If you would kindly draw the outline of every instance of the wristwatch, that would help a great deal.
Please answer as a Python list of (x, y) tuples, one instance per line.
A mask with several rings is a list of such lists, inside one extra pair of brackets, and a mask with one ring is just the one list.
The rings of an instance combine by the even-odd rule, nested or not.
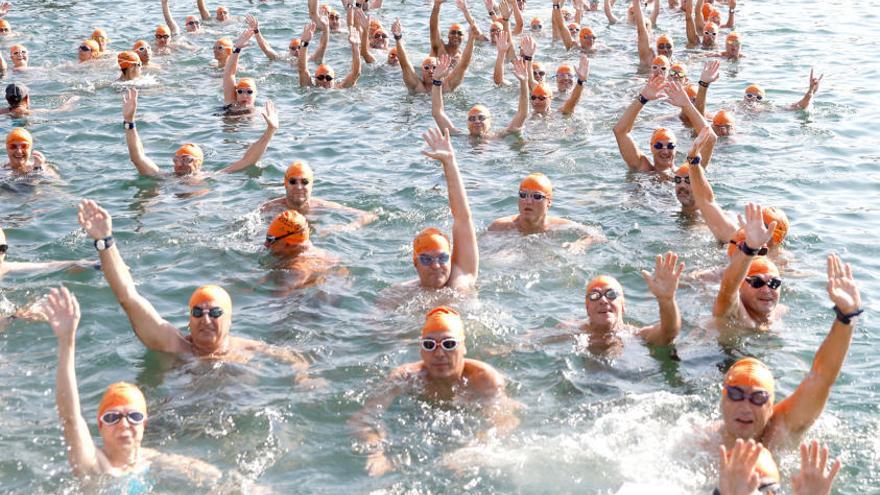
[(102, 239), (98, 239), (94, 241), (94, 245), (97, 251), (101, 251), (106, 250), (114, 244), (114, 239), (111, 235), (107, 237)]

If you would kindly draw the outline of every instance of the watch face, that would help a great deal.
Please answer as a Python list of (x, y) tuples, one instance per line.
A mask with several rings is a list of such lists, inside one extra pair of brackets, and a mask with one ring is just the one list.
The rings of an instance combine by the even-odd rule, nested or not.
[(102, 250), (106, 249), (106, 244), (105, 240), (101, 239), (96, 241), (96, 246), (97, 250)]

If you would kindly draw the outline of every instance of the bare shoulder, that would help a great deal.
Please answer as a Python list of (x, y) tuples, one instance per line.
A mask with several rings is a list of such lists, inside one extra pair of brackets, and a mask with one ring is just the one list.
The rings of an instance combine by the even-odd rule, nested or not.
[(476, 390), (482, 392), (491, 392), (504, 387), (504, 378), (496, 369), (487, 363), (472, 359), (465, 359), (464, 375)]
[(560, 217), (551, 216), (546, 219), (550, 225), (555, 228), (563, 228), (561, 229), (583, 227), (583, 225), (575, 221)]
[(516, 229), (515, 221), (518, 215), (512, 215), (505, 217), (499, 218), (492, 222), (488, 228), (489, 231), (505, 231), (512, 230)]
[(422, 374), (424, 367), (422, 361), (407, 363), (397, 367), (389, 375), (389, 380), (397, 382), (407, 382), (417, 378)]

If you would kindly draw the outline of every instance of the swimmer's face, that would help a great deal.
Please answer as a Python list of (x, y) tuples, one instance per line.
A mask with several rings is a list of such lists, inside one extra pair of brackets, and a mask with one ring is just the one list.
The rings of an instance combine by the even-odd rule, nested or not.
[(196, 317), (192, 315), (192, 311), (190, 311), (189, 324), (190, 335), (194, 345), (200, 349), (212, 351), (221, 349), (227, 342), (231, 325), (231, 314), (224, 310), (222, 315), (218, 318), (211, 317), (209, 313), (211, 308), (221, 307), (220, 302), (211, 300), (203, 302), (193, 307), (200, 307), (204, 312), (201, 317)]
[(225, 63), (229, 55), (226, 46), (221, 43), (217, 42), (213, 48), (213, 53), (214, 57), (221, 65), (225, 65)]
[(541, 113), (546, 113), (549, 109), (551, 105), (553, 97), (550, 95), (536, 95), (532, 94), (530, 97), (531, 105), (534, 112)]
[[(747, 281), (743, 281), (739, 290), (740, 298), (743, 304), (749, 313), (762, 317), (768, 317), (778, 304), (781, 286), (773, 289), (766, 284), (757, 289), (751, 286)], [(768, 274), (753, 275), (753, 277), (760, 278), (767, 282), (773, 277)]]
[(93, 52), (92, 48), (87, 45), (83, 44), (78, 47), (78, 58), (79, 62), (85, 62), (93, 59), (97, 57), (97, 53)]
[(518, 202), (519, 215), (525, 220), (531, 222), (542, 222), (546, 217), (548, 211), (552, 203), (552, 199), (541, 191), (524, 189), (519, 189)]
[(328, 24), (331, 30), (335, 32), (340, 30), (340, 15), (337, 13), (333, 13), (328, 15)]
[(689, 176), (682, 176), (676, 175), (674, 179), (675, 185), (675, 193), (677, 198), (683, 207), (695, 207), (695, 201), (693, 197)]
[(250, 87), (243, 87), (239, 88), (236, 88), (235, 93), (236, 101), (237, 105), (249, 107), (253, 106), (255, 101), (256, 95), (256, 90)]
[(315, 76), (315, 85), (322, 88), (329, 89), (333, 89), (333, 81), (335, 78), (334, 74), (327, 72)]
[(729, 136), (734, 134), (735, 129), (734, 125), (730, 124), (719, 125), (713, 124), (712, 127), (713, 131), (715, 132), (717, 136)]
[(170, 41), (170, 35), (166, 34), (155, 34), (156, 43), (156, 47), (160, 49), (169, 47)]
[(399, 64), (399, 60), (396, 53), (394, 52), (389, 51), (387, 58), (387, 64), (393, 66), (398, 66)]
[(463, 38), (463, 31), (456, 29), (450, 29), (448, 32), (448, 45), (450, 45), (450, 48), (454, 48), (460, 46)]
[[(676, 153), (675, 148), (675, 141), (659, 140), (652, 145), (651, 149), (654, 163), (656, 168), (666, 169), (672, 166), (674, 162)], [(672, 149), (670, 149), (670, 145), (672, 145)]]
[(291, 58), (296, 59), (299, 57), (300, 49), (300, 45), (290, 45), (288, 49), (288, 52)]
[(142, 44), (135, 50), (144, 65), (148, 64), (152, 56), (152, 52), (150, 46), (146, 44)]
[[(755, 405), (747, 398), (740, 401), (732, 401), (726, 394), (722, 394), (721, 403), (721, 411), (725, 430), (731, 435), (737, 438), (759, 440), (762, 435), (767, 424), (772, 416), (773, 410), (772, 401), (768, 401), (760, 406)], [(763, 389), (757, 387), (739, 386), (747, 395)]]
[(309, 203), (313, 186), (312, 180), (307, 177), (290, 177), (286, 179), (285, 186), (286, 198), (289, 205), (296, 209), (298, 209)]
[(717, 32), (715, 31), (705, 30), (703, 34), (702, 41), (703, 48), (714, 47), (716, 42)]
[(201, 25), (199, 20), (194, 18), (188, 18), (185, 23), (185, 28), (187, 32), (199, 32), (201, 29)]
[(570, 91), (574, 86), (575, 79), (575, 75), (569, 72), (557, 72), (556, 77), (557, 88), (558, 92), (562, 93), (566, 93)]
[(546, 75), (546, 71), (542, 65), (538, 64), (533, 64), (533, 77), (536, 82), (540, 83), (544, 81)]
[[(616, 328), (623, 321), (624, 305), (624, 299), (621, 287), (611, 284), (601, 284), (591, 289), (591, 293), (601, 294), (603, 296), (594, 301), (589, 298), (590, 294), (587, 294), (585, 305), (590, 327), (594, 329), (604, 329), (610, 331)], [(608, 290), (614, 290), (616, 296), (612, 301), (609, 298)]]
[(481, 111), (474, 111), (468, 114), (467, 123), (468, 131), (471, 136), (482, 136), (488, 134), (491, 129), (492, 121), (491, 116)]
[(651, 77), (653, 78), (659, 76), (665, 79), (667, 77), (668, 69), (665, 65), (659, 64), (652, 64), (651, 69)]
[[(131, 423), (125, 415), (116, 424), (106, 424), (102, 420), (98, 419), (98, 428), (106, 449), (112, 451), (126, 451), (139, 448), (142, 441), (146, 424), (146, 419), (139, 423)], [(113, 412), (125, 414), (135, 412), (146, 413), (130, 405), (124, 405), (107, 409), (104, 414)]]
[(591, 35), (589, 36), (584, 36), (580, 38), (580, 45), (583, 50), (592, 50), (594, 46), (596, 37)]
[(219, 22), (226, 22), (229, 18), (229, 13), (227, 9), (223, 8), (218, 8), (216, 12), (216, 20)]
[(11, 52), (11, 58), (16, 66), (25, 65), (29, 59), (28, 51), (24, 48), (17, 48), (15, 51)]
[(657, 55), (662, 55), (667, 57), (667, 59), (672, 60), (673, 50), (673, 45), (670, 43), (657, 43)]
[(740, 41), (736, 39), (726, 40), (726, 49), (729, 55), (735, 57), (740, 54), (740, 49), (741, 45)]
[(174, 156), (174, 171), (175, 175), (180, 176), (195, 174), (200, 170), (202, 163), (201, 161), (190, 155)]
[[(420, 286), (430, 288), (441, 288), (445, 286), (448, 281), (451, 271), (451, 255), (449, 252), (440, 250), (432, 250), (420, 253), (414, 260), (414, 265), (418, 273)], [(447, 261), (442, 264), (440, 259), (443, 254)], [(430, 257), (430, 264), (425, 264), (422, 260), (428, 261)]]
[(437, 62), (433, 57), (424, 62), (422, 68), (422, 78), (423, 82), (427, 85), (431, 84), (433, 79), (433, 74), (437, 66)]
[(577, 27), (575, 26), (569, 26), (568, 29), (570, 33), (573, 38), (577, 39), (578, 33), (579, 31)]
[(386, 32), (382, 30), (377, 30), (370, 35), (370, 47), (374, 49), (380, 49), (385, 50), (388, 46), (388, 36)]
[(7, 145), (7, 152), (10, 164), (15, 167), (21, 167), (26, 166), (31, 156), (31, 146), (25, 142), (14, 142)]
[[(427, 351), (420, 347), (420, 355), (426, 371), (429, 377), (433, 379), (442, 379), (460, 377), (463, 372), (465, 361), (466, 350), (464, 340), (461, 335), (451, 331), (436, 331), (425, 335), (423, 338), (434, 340), (437, 344), (433, 351)], [(458, 340), (457, 346), (451, 351), (445, 350), (440, 343), (447, 339), (454, 339)]]

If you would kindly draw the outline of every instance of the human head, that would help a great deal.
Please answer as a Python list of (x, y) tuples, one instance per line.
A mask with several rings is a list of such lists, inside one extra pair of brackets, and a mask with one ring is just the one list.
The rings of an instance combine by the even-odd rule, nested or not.
[(171, 32), (167, 25), (162, 24), (156, 27), (155, 34), (156, 44), (157, 48), (163, 48), (168, 46), (171, 34)]
[(437, 58), (432, 56), (429, 56), (423, 60), (422, 65), (422, 79), (425, 84), (430, 84), (433, 79), (433, 74), (439, 62)]
[(219, 22), (226, 22), (229, 18), (229, 13), (228, 9), (224, 6), (219, 6), (216, 10), (216, 14), (215, 19)]
[(6, 100), (12, 110), (19, 107), (27, 108), (29, 104), (29, 91), (28, 87), (20, 83), (12, 83), (7, 86), (5, 92), (6, 96)]
[(462, 39), (463, 41), (464, 30), (461, 25), (457, 23), (453, 23), (450, 27), (448, 31), (448, 44), (451, 48), (455, 48), (461, 45)]
[(301, 45), (301, 41), (297, 38), (292, 38), (289, 44), (288, 50), (290, 55), (295, 58), (299, 56)]
[(284, 184), (286, 194), (286, 198), (288, 205), (298, 209), (308, 205), (310, 199), (314, 181), (312, 169), (308, 164), (302, 161), (297, 161), (290, 164), (285, 173)]
[(574, 22), (571, 22), (567, 24), (567, 28), (572, 38), (577, 39), (579, 34), (580, 28), (579, 24), (578, 24)]
[(596, 37), (592, 29), (588, 27), (582, 27), (579, 32), (579, 37), (581, 48), (589, 50), (593, 48)]
[(131, 80), (135, 79), (141, 75), (142, 63), (137, 53), (133, 51), (123, 51), (118, 53), (117, 58), (117, 62), (122, 74), (122, 78), (125, 80)]
[(656, 51), (657, 55), (662, 55), (666, 57), (671, 60), (674, 48), (674, 44), (669, 36), (665, 34), (663, 34), (657, 37), (656, 44)]
[(698, 88), (696, 84), (690, 83), (685, 86), (685, 90), (692, 104), (696, 106), (696, 101), (698, 94)]
[(540, 32), (542, 29), (542, 22), (540, 18), (535, 17), (531, 19), (530, 24), (530, 30), (533, 32)]
[(771, 240), (767, 243), (770, 248), (781, 245), (787, 235), (789, 228), (789, 220), (784, 212), (781, 208), (771, 206), (762, 208), (762, 215), (765, 226), (769, 226), (773, 221), (777, 221)]
[(89, 39), (85, 40), (79, 45), (77, 54), (79, 62), (85, 62), (96, 59), (100, 56), (101, 52), (99, 44), (94, 40)]
[(330, 66), (325, 64), (320, 64), (316, 70), (315, 75), (315, 85), (319, 87), (326, 88), (333, 88), (333, 82), (335, 79), (335, 72)]
[(715, 46), (718, 30), (717, 25), (712, 22), (707, 22), (704, 26), (702, 36), (702, 45), (705, 47), (711, 47)]
[(740, 36), (737, 32), (733, 31), (726, 36), (725, 42), (725, 48), (728, 55), (735, 57), (739, 55), (741, 46), (741, 41)]
[(689, 165), (686, 163), (677, 168), (674, 175), (675, 193), (677, 198), (683, 207), (690, 208), (695, 206), (695, 201), (692, 194), (689, 173)]
[(399, 66), (399, 60), (397, 54), (397, 47), (393, 47), (388, 50), (388, 52), (386, 64), (393, 66)]
[(671, 130), (662, 127), (655, 129), (651, 136), (650, 142), (655, 168), (660, 169), (666, 169), (672, 167), (674, 163), (676, 138), (674, 134)]
[(227, 58), (232, 54), (233, 48), (233, 42), (231, 38), (227, 37), (222, 37), (216, 41), (213, 47), (213, 56), (219, 63), (221, 67), (225, 65)]
[(26, 67), (28, 63), (29, 57), (27, 48), (21, 44), (14, 44), (10, 49), (10, 57), (15, 67)]
[(257, 92), (255, 81), (252, 78), (246, 77), (238, 80), (235, 86), (235, 93), (236, 103), (242, 106), (249, 107), (253, 107)]
[(531, 100), (532, 108), (535, 112), (542, 113), (546, 113), (550, 108), (553, 97), (553, 92), (551, 87), (547, 83), (542, 83), (535, 86), (532, 90), (530, 98)]
[(754, 277), (759, 278), (767, 282), (774, 278), (780, 278), (779, 270), (771, 260), (765, 256), (756, 256), (751, 259), (750, 266), (746, 278), (741, 284), (739, 290), (740, 300), (748, 313), (762, 319), (768, 318), (776, 307), (778, 303), (781, 290), (781, 286), (774, 289), (766, 284), (759, 288), (752, 287), (748, 281)]
[(561, 93), (565, 93), (569, 91), (574, 87), (576, 76), (575, 68), (570, 64), (562, 64), (557, 68), (556, 75), (557, 91)]
[(10, 23), (6, 20), (4, 19), (0, 19), (0, 37), (4, 37), (9, 35), (11, 32), (11, 27)]
[[(519, 195), (518, 203), (519, 215), (521, 219), (530, 224), (543, 224), (546, 218), (546, 215), (552, 203), (552, 198), (553, 194), (551, 181), (547, 176), (541, 173), (531, 173), (523, 179), (519, 187), (518, 195)], [(541, 199), (535, 199), (535, 194), (545, 196)]]
[(185, 20), (185, 28), (187, 32), (196, 32), (200, 31), (201, 27), (200, 21), (197, 17), (193, 15), (188, 15)]
[(719, 110), (714, 116), (712, 120), (712, 130), (719, 136), (725, 136), (732, 135), (735, 130), (735, 119), (732, 112), (725, 110)]
[[(98, 406), (98, 428), (104, 444), (104, 449), (111, 452), (137, 450), (142, 441), (147, 419), (147, 410), (146, 401), (140, 389), (134, 385), (123, 382), (118, 382), (108, 386)], [(108, 412), (113, 412), (126, 414), (136, 412), (143, 414), (143, 422), (133, 423), (124, 415), (116, 424), (106, 424), (101, 418)]]
[[(413, 263), (418, 273), (420, 285), (424, 287), (435, 288), (441, 288), (445, 286), (450, 276), (452, 263), (451, 256), (451, 245), (447, 236), (438, 229), (434, 228), (426, 228), (416, 235), (413, 241)], [(442, 262), (441, 258), (446, 259), (446, 263)]]
[(660, 55), (655, 57), (652, 61), (651, 70), (651, 77), (661, 76), (665, 79), (667, 76), (669, 71), (670, 65), (669, 59), (662, 55)]
[(533, 61), (532, 66), (533, 76), (536, 82), (541, 83), (543, 82), (546, 75), (546, 70), (545, 66), (541, 62)]
[(493, 21), (490, 25), (490, 40), (492, 44), (496, 44), (498, 39), (502, 34), (504, 30), (503, 24), (497, 21)]
[(745, 90), (744, 101), (748, 103), (753, 103), (762, 102), (765, 98), (765, 94), (763, 89), (757, 85), (753, 84), (748, 86)]
[(203, 152), (199, 146), (193, 143), (185, 143), (176, 151), (174, 159), (174, 173), (179, 176), (197, 173), (203, 164), (204, 156)]
[[(458, 312), (447, 306), (441, 306), (428, 311), (421, 332), (421, 339), (433, 340), (436, 345), (432, 351), (427, 351), (420, 346), (420, 354), (424, 368), (430, 379), (459, 379), (464, 371), (466, 349), (465, 344), (465, 335), (462, 321)], [(458, 342), (454, 350), (445, 350), (440, 342), (448, 339), (454, 339)]]
[(671, 65), (669, 69), (669, 76), (671, 80), (685, 84), (688, 78), (687, 73), (687, 66), (683, 63), (678, 62)]
[(337, 10), (333, 8), (328, 8), (328, 24), (332, 32), (339, 31), (341, 26), (341, 18), (340, 14)]
[(10, 165), (14, 168), (21, 168), (26, 167), (33, 151), (33, 138), (30, 132), (23, 128), (18, 127), (11, 130), (7, 136), (6, 143), (7, 153)]
[(98, 43), (100, 52), (106, 51), (108, 44), (110, 40), (105, 30), (99, 28), (94, 30), (90, 38)]
[[(771, 370), (762, 362), (754, 358), (745, 358), (739, 360), (730, 367), (724, 377), (721, 401), (721, 409), (725, 432), (735, 438), (759, 440), (767, 424), (772, 416), (773, 410), (775, 382)], [(760, 406), (753, 404), (748, 398), (736, 402), (730, 398), (727, 387), (736, 387), (748, 394), (764, 391), (770, 396), (767, 402)]]
[(265, 247), (269, 249), (273, 254), (282, 256), (286, 255), (297, 254), (305, 247), (309, 245), (309, 226), (305, 217), (297, 211), (291, 209), (283, 212), (276, 216), (270, 224), (266, 236)]
[(380, 26), (374, 30), (369, 33), (369, 44), (371, 48), (378, 49), (386, 49), (388, 46), (388, 34), (385, 29)]
[[(586, 286), (585, 305), (590, 329), (608, 332), (612, 331), (623, 322), (624, 304), (624, 295), (622, 286), (615, 278), (607, 275), (599, 275), (591, 280)], [(590, 294), (597, 294), (603, 296), (594, 301), (590, 299)], [(609, 289), (614, 292), (608, 293)], [(615, 296), (612, 301), (611, 295)]]
[(150, 44), (143, 40), (138, 40), (133, 46), (133, 51), (137, 54), (141, 61), (143, 65), (147, 65), (149, 63), (152, 54)]
[[(210, 353), (223, 350), (228, 344), (231, 325), (232, 307), (231, 297), (226, 290), (216, 285), (204, 285), (195, 290), (190, 298), (189, 305), (190, 314), (189, 321), (190, 337), (195, 348), (202, 353)], [(212, 318), (208, 312), (212, 308), (219, 308), (223, 311), (219, 318)], [(192, 311), (197, 306), (206, 312), (200, 317), (193, 316)]]
[(488, 108), (479, 104), (472, 107), (467, 114), (467, 123), (468, 131), (471, 136), (480, 136), (488, 134), (490, 132), (492, 123), (492, 117)]

